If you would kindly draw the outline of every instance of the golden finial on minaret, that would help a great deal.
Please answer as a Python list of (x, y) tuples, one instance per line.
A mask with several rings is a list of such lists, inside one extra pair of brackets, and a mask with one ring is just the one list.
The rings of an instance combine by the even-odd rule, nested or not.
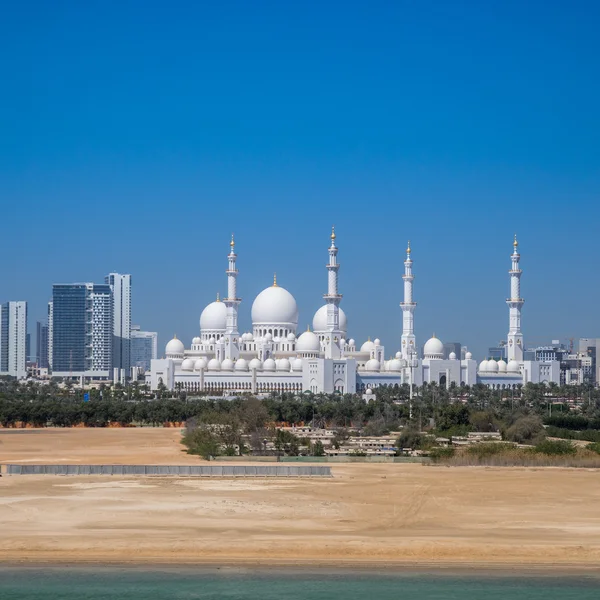
[(233, 232), (231, 236), (230, 247), (233, 249), (235, 245), (234, 236)]
[(220, 295), (218, 291), (217, 293), (216, 302), (220, 302)]
[(407, 249), (406, 251), (409, 256), (411, 254), (411, 252), (410, 239), (408, 242)]
[(333, 242), (336, 238), (335, 229), (335, 226), (332, 226), (331, 239)]
[(273, 283), (272, 287), (278, 287), (277, 280), (276, 271), (274, 274)]
[(515, 232), (513, 245), (515, 249), (519, 246), (518, 245), (517, 235)]

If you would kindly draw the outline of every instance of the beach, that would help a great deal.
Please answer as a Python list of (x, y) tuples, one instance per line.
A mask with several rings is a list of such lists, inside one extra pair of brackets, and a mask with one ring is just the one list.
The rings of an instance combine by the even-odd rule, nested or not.
[[(548, 468), (518, 468), (442, 467), (417, 464), (332, 464), (332, 479), (208, 479), (168, 477), (72, 476), (3, 476), (0, 481), (0, 560), (6, 563), (122, 563), (183, 564), (378, 565), (404, 565), (408, 564), (496, 566), (593, 567), (600, 562), (600, 488), (598, 471)], [(199, 458), (182, 453), (179, 429), (143, 428), (137, 429), (85, 429), (0, 431), (0, 462), (23, 464), (202, 464)]]

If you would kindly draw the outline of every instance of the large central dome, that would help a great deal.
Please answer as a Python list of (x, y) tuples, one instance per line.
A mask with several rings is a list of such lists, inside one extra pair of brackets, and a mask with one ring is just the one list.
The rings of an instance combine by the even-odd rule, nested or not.
[(280, 287), (275, 284), (261, 292), (256, 298), (253, 303), (251, 312), (253, 325), (287, 325), (295, 330), (298, 322), (298, 310), (296, 302), (293, 296), (284, 288)]

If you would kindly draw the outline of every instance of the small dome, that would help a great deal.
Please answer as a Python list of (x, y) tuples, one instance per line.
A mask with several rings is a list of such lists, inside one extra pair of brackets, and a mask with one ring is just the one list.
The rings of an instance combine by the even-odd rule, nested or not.
[(497, 373), (499, 372), (499, 368), (498, 363), (494, 360), (492, 359), (488, 361), (487, 366), (487, 371), (491, 373)]
[(291, 370), (291, 366), (290, 362), (287, 358), (283, 358), (281, 359), (280, 359), (276, 366), (277, 370), (277, 371), (281, 371), (288, 372)]
[(395, 357), (397, 359), (401, 359), (402, 357), (402, 353), (400, 352), (396, 352)]
[(220, 371), (221, 367), (220, 361), (215, 358), (213, 358), (208, 362), (207, 369), (210, 371)]
[(201, 343), (201, 338), (199, 337), (194, 337), (192, 341), (192, 344), (196, 345)]
[(381, 342), (379, 338), (376, 338), (373, 343), (374, 343), (375, 346), (380, 346), (381, 344)]
[(296, 340), (296, 337), (294, 333), (290, 332), (287, 336), (287, 341), (288, 341), (292, 342)]
[[(316, 312), (313, 318), (313, 330), (316, 332), (322, 333), (327, 331), (327, 305), (322, 305)], [(339, 327), (342, 332), (347, 332), (347, 318), (345, 313), (343, 309), (339, 308)]]
[(472, 358), (472, 354), (471, 352), (467, 352), (465, 356), (466, 361), (467, 360), (471, 360)]
[(276, 369), (276, 365), (275, 361), (271, 358), (268, 358), (264, 361), (263, 366), (263, 370), (266, 371), (275, 371)]
[(374, 359), (371, 359), (366, 363), (365, 368), (367, 371), (371, 371), (373, 372), (380, 371), (380, 364), (378, 360)]
[(348, 345), (352, 347), (355, 346), (355, 341), (352, 337), (349, 341), (348, 339)]
[(205, 358), (200, 358), (195, 361), (194, 366), (194, 370), (198, 371), (202, 369), (206, 369), (207, 365), (207, 362)]
[(183, 355), (184, 351), (184, 346), (182, 342), (175, 337), (167, 343), (165, 350), (165, 354), (168, 358), (171, 355), (177, 356), (178, 355)]
[(254, 300), (251, 311), (252, 321), (253, 325), (266, 324), (264, 325), (278, 324), (290, 325), (295, 329), (298, 322), (298, 310), (296, 302), (293, 296), (285, 288), (274, 285), (262, 291)]
[(481, 372), (487, 372), (488, 370), (488, 361), (485, 359), (481, 361), (480, 365), (479, 363), (478, 371)]
[(252, 358), (248, 366), (249, 366), (249, 369), (254, 369), (258, 370), (262, 369), (262, 363), (259, 358)]
[(215, 330), (224, 332), (226, 328), (227, 310), (225, 303), (219, 301), (215, 301), (206, 306), (202, 312), (200, 318), (200, 327), (201, 331), (206, 331)]
[(361, 346), (360, 350), (361, 352), (365, 352), (369, 353), (373, 350), (375, 346), (373, 342), (369, 340), (365, 342)]
[(316, 353), (320, 352), (320, 344), (319, 339), (316, 334), (310, 331), (306, 331), (299, 336), (296, 343), (296, 351), (302, 353)]
[(181, 365), (181, 369), (187, 371), (192, 371), (194, 367), (194, 360), (190, 358), (186, 358), (182, 363)]
[(403, 364), (401, 360), (397, 358), (390, 360), (388, 364), (388, 369), (389, 371), (398, 372), (402, 370), (403, 366)]
[(272, 341), (273, 339), (273, 335), (271, 333), (267, 333), (264, 337), (264, 340), (267, 341)]
[(366, 394), (368, 395), (372, 395), (373, 393), (371, 388), (367, 388), (366, 390)]
[(221, 366), (221, 370), (224, 371), (232, 371), (234, 367), (234, 363), (231, 359), (227, 358), (222, 361)]
[(457, 358), (457, 356), (455, 352), (451, 352), (449, 355), (449, 359), (452, 360), (456, 360)]
[(343, 338), (340, 340), (340, 344), (342, 348), (345, 347), (346, 343), (346, 339)]
[(426, 358), (443, 358), (444, 351), (443, 342), (434, 336), (425, 343), (424, 349), (424, 354)]
[(512, 360), (508, 362), (507, 367), (507, 372), (512, 373), (519, 373), (520, 371), (520, 366), (518, 362), (514, 360)]
[(247, 371), (248, 369), (248, 364), (246, 360), (242, 358), (239, 358), (235, 363), (235, 368), (234, 366), (235, 371)]
[(292, 370), (298, 372), (298, 371), (302, 371), (302, 360), (301, 358), (297, 358), (293, 360), (292, 365)]
[(507, 363), (503, 360), (502, 359), (497, 363), (498, 367), (498, 372), (502, 373), (506, 373), (507, 371)]

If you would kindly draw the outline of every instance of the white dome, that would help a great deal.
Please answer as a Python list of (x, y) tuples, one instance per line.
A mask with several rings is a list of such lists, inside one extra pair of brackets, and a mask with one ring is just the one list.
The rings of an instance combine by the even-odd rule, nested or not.
[(494, 360), (492, 359), (488, 361), (487, 366), (487, 371), (491, 373), (498, 373), (499, 371), (498, 363)]
[(501, 373), (506, 373), (507, 371), (507, 363), (503, 360), (502, 359), (497, 363), (498, 367), (498, 371)]
[(402, 353), (400, 352), (396, 352), (395, 357), (397, 359), (401, 359), (402, 357)]
[(375, 346), (380, 346), (381, 344), (381, 342), (379, 338), (376, 338), (373, 343), (374, 343)]
[(355, 341), (352, 337), (348, 342), (348, 345), (351, 346), (355, 346)]
[(345, 347), (347, 342), (345, 338), (342, 338), (340, 341), (340, 345), (342, 348)]
[(366, 394), (369, 395), (373, 394), (372, 390), (371, 388), (367, 388), (366, 390)]
[(471, 352), (467, 352), (465, 356), (466, 361), (467, 360), (471, 360), (472, 358), (472, 354)]
[(374, 371), (380, 371), (380, 364), (378, 360), (374, 359), (371, 359), (366, 363), (365, 368), (368, 371), (376, 372)]
[(302, 371), (302, 360), (301, 358), (297, 358), (293, 360), (292, 365), (292, 370), (295, 371)]
[(296, 343), (296, 351), (303, 353), (316, 353), (320, 352), (320, 344), (319, 339), (316, 334), (310, 331), (306, 331), (299, 336)]
[[(316, 332), (327, 332), (327, 305), (322, 305), (316, 312), (313, 318), (313, 330)], [(345, 313), (343, 309), (339, 308), (339, 323), (340, 331), (347, 332), (347, 318)]]
[(360, 351), (362, 352), (366, 352), (370, 353), (374, 348), (375, 347), (373, 342), (369, 340), (365, 342), (361, 345)]
[(485, 359), (481, 361), (480, 365), (479, 363), (478, 371), (481, 372), (487, 372), (488, 370), (488, 361)]
[(254, 300), (251, 311), (253, 325), (263, 324), (267, 325), (276, 324), (291, 325), (295, 329), (298, 322), (298, 310), (296, 302), (293, 296), (284, 288), (274, 285), (260, 292), (260, 294)]
[(388, 364), (388, 370), (390, 371), (397, 372), (402, 370), (403, 364), (401, 360), (397, 358), (390, 360)]
[(186, 358), (182, 363), (181, 365), (181, 369), (187, 371), (192, 371), (194, 367), (194, 360), (190, 358)]
[(266, 371), (275, 371), (276, 369), (276, 365), (275, 361), (271, 358), (268, 358), (264, 361), (263, 366), (263, 370)]
[(455, 352), (451, 352), (449, 355), (449, 359), (452, 360), (456, 360), (457, 358), (457, 356)]
[(207, 361), (203, 358), (200, 358), (195, 361), (194, 366), (194, 370), (198, 371), (202, 369), (206, 369), (207, 365)]
[(424, 353), (425, 357), (439, 358), (443, 358), (444, 351), (443, 342), (434, 336), (425, 343), (424, 349)]
[(272, 341), (273, 339), (273, 335), (271, 333), (267, 333), (264, 337), (264, 341)]
[(196, 345), (201, 343), (201, 338), (199, 337), (194, 337), (192, 341), (192, 344)]
[(218, 371), (221, 369), (221, 365), (218, 359), (214, 358), (208, 362), (207, 369), (210, 371)]
[(232, 371), (234, 367), (234, 364), (232, 360), (228, 358), (227, 358), (222, 361), (221, 366), (221, 370), (226, 371)]
[(175, 337), (167, 343), (165, 350), (165, 354), (167, 357), (171, 355), (183, 355), (184, 351), (184, 346), (182, 342)]
[(507, 372), (512, 373), (519, 373), (520, 371), (520, 366), (518, 362), (514, 360), (512, 360), (508, 362), (507, 367)]
[(288, 341), (292, 342), (296, 340), (296, 338), (295, 334), (290, 332), (287, 337), (287, 341)]
[(248, 364), (246, 360), (242, 358), (239, 358), (235, 363), (235, 371), (247, 371), (248, 369)]
[(215, 301), (206, 306), (202, 312), (200, 318), (200, 327), (201, 331), (207, 331), (216, 330), (224, 332), (226, 328), (227, 310), (225, 303), (219, 301)]
[(260, 370), (262, 367), (262, 362), (257, 358), (253, 358), (248, 365), (250, 369), (255, 369)]
[(280, 359), (277, 365), (277, 370), (280, 371), (288, 372), (291, 370), (291, 366), (290, 362), (287, 358), (284, 358)]

